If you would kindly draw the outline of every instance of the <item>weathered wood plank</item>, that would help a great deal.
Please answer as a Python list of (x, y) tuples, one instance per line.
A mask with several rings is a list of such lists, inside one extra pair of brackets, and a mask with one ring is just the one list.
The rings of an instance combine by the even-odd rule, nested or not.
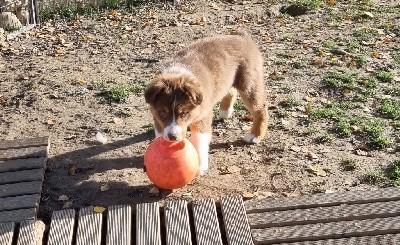
[(6, 211), (0, 212), (0, 223), (3, 222), (17, 222), (25, 220), (35, 219), (36, 217), (36, 208), (30, 208), (26, 209), (21, 209), (9, 211)]
[(12, 172), (0, 173), (0, 184), (8, 184), (21, 182), (25, 182), (38, 180), (42, 181), (44, 176), (44, 170), (42, 169), (33, 169), (31, 170), (27, 170)]
[(274, 227), (262, 229), (253, 229), (252, 232), (255, 244), (270, 244), (287, 242), (294, 242), (318, 240), (342, 238), (351, 237), (370, 236), (387, 234), (400, 233), (400, 217), (387, 217), (389, 218), (369, 219), (365, 220), (345, 221), (334, 222), (291, 226), (279, 227)]
[(149, 244), (156, 245), (161, 245), (160, 219), (159, 209), (159, 205), (156, 201), (152, 203), (144, 203), (136, 205), (136, 245), (145, 245)]
[(191, 236), (189, 218), (187, 206), (187, 202), (184, 200), (179, 200), (177, 201), (171, 201), (167, 202), (164, 209), (165, 211), (166, 240), (167, 245), (192, 245)]
[(94, 207), (93, 206), (85, 208), (82, 208), (79, 212), (78, 228), (76, 238), (76, 245), (99, 245), (101, 241), (102, 214), (94, 212)]
[(47, 245), (68, 245), (72, 244), (72, 240), (74, 224), (75, 220), (75, 210), (71, 209), (66, 210), (56, 211), (52, 213), (48, 242)]
[(0, 185), (0, 198), (5, 197), (15, 196), (22, 195), (40, 193), (42, 185), (42, 181), (32, 181), (30, 182), (25, 182), (10, 184)]
[(264, 228), (271, 227), (295, 225), (317, 223), (324, 223), (337, 221), (354, 220), (389, 217), (394, 216), (400, 216), (400, 201), (388, 201), (390, 202), (385, 202), (362, 204), (352, 204), (354, 205), (343, 204), (339, 206), (326, 207), (280, 211), (274, 211), (259, 213), (254, 213), (248, 214), (248, 218), (251, 228)]
[(39, 194), (33, 194), (31, 195), (27, 195), (11, 197), (0, 198), (0, 211), (14, 210), (18, 209), (31, 208), (37, 207), (39, 202), (40, 196)]
[(107, 234), (107, 245), (131, 245), (131, 223), (132, 221), (131, 207), (127, 205), (117, 205), (115, 206), (110, 206), (108, 210)]
[(41, 245), (45, 228), (45, 226), (43, 222), (39, 221), (29, 220), (30, 221), (25, 221), (21, 222), (19, 232), (17, 245)]
[(194, 224), (196, 233), (196, 237), (197, 245), (222, 245), (222, 237), (220, 232), (217, 214), (216, 207), (215, 203), (213, 199), (202, 199), (200, 200), (196, 200), (192, 202), (193, 210)]
[(8, 172), (22, 170), (26, 170), (40, 168), (44, 168), (46, 163), (47, 159), (46, 157), (41, 157), (37, 158), (17, 159), (5, 161), (0, 161), (0, 173), (3, 172)]
[(249, 225), (244, 207), (242, 198), (238, 196), (232, 196), (228, 197), (224, 197), (221, 201), (221, 205), (224, 222), (228, 243), (230, 245), (252, 245), (253, 243), (252, 239)]
[(315, 241), (296, 242), (292, 243), (281, 243), (278, 245), (395, 245), (400, 244), (400, 234), (386, 234), (388, 235), (367, 236), (336, 239), (321, 240)]
[(34, 138), (17, 139), (13, 140), (6, 140), (0, 141), (0, 150), (9, 149), (25, 148), (32, 147), (45, 146), (49, 145), (49, 137), (38, 137)]
[(386, 188), (374, 190), (362, 191), (340, 192), (336, 193), (308, 195), (299, 197), (291, 197), (275, 199), (269, 199), (253, 202), (247, 202), (245, 206), (247, 213), (255, 213), (268, 211), (310, 208), (324, 206), (336, 206), (342, 204), (357, 204), (374, 202), (378, 202), (400, 200), (400, 188), (393, 187), (391, 188)]
[(17, 159), (32, 158), (44, 157), (48, 155), (48, 147), (46, 146), (41, 146), (39, 147), (20, 148), (16, 149), (8, 149), (0, 150), (0, 159), (1, 161)]
[(14, 223), (0, 223), (0, 244), (3, 245), (11, 245), (12, 242), (15, 225)]

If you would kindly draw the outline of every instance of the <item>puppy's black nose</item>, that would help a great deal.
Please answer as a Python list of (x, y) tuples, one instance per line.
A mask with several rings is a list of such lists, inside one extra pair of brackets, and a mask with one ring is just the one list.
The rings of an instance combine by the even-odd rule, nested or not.
[(168, 133), (168, 135), (167, 135), (169, 140), (174, 141), (178, 140), (177, 139), (177, 136), (176, 135), (172, 133)]

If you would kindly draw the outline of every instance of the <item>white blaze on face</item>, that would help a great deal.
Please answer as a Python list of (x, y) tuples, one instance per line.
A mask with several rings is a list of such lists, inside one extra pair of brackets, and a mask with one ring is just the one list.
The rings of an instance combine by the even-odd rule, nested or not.
[(175, 112), (176, 104), (176, 99), (174, 99), (172, 110), (173, 118), (172, 123), (167, 126), (164, 128), (163, 133), (163, 138), (169, 141), (181, 141), (183, 138), (183, 131), (182, 127), (176, 124)]

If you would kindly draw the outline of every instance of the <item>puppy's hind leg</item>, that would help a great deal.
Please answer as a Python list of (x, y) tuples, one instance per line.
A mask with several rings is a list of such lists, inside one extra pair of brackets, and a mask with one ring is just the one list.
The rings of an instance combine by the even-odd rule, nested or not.
[(269, 116), (268, 111), (268, 104), (266, 98), (265, 90), (265, 86), (263, 81), (263, 77), (261, 68), (249, 71), (243, 70), (238, 78), (239, 79), (237, 84), (240, 86), (238, 89), (240, 95), (246, 107), (250, 112), (253, 118), (253, 124), (250, 132), (244, 136), (244, 140), (249, 143), (260, 143), (265, 136), (267, 132)]
[(222, 119), (230, 118), (232, 116), (234, 109), (234, 107), (233, 106), (237, 98), (237, 91), (235, 88), (231, 88), (231, 89), (227, 95), (223, 98), (220, 104), (219, 114), (219, 118)]
[(196, 149), (198, 153), (199, 157), (199, 170), (197, 175), (203, 175), (208, 170), (209, 166), (209, 159), (208, 155), (210, 142), (211, 142), (212, 130), (212, 112), (207, 116), (200, 121), (192, 123), (190, 126), (191, 134), (190, 140)]

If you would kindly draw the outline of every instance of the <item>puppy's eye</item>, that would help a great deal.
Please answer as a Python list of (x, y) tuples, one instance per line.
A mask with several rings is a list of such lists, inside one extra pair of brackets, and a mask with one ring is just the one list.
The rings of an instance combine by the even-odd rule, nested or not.
[(168, 116), (167, 112), (163, 111), (159, 111), (159, 114), (161, 118), (166, 119)]
[(188, 116), (188, 112), (186, 111), (184, 111), (180, 113), (180, 117), (182, 118), (186, 118)]

